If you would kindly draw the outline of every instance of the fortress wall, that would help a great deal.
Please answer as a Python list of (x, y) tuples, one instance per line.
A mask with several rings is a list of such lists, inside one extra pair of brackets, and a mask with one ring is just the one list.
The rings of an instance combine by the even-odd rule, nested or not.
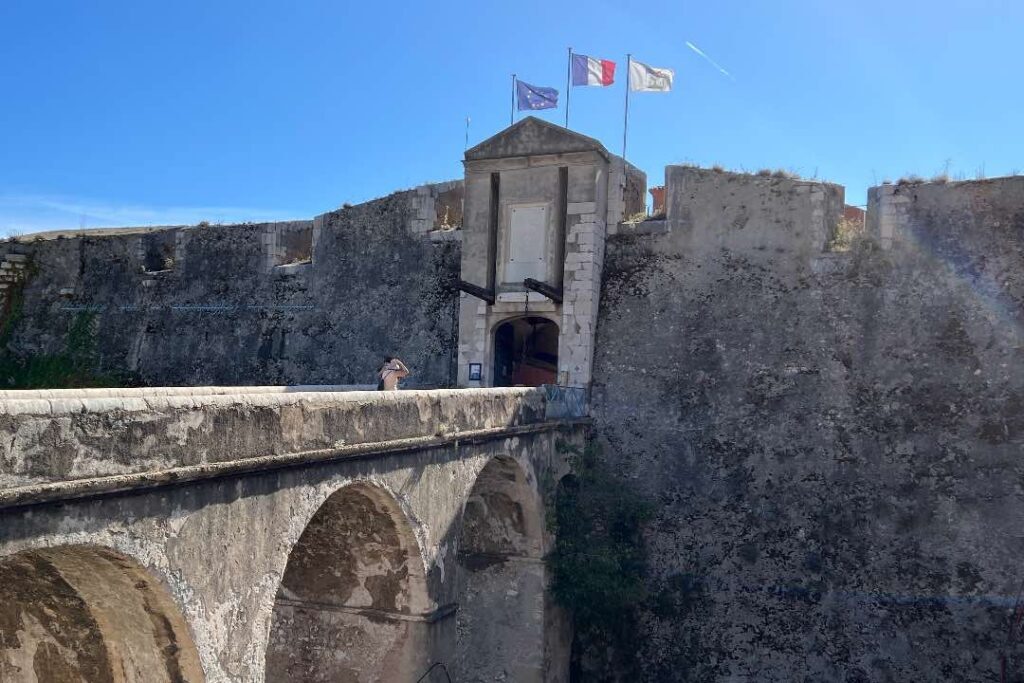
[(965, 182), (887, 184), (870, 189), (867, 222), (867, 229), (884, 248), (925, 246), (929, 249), (990, 252), (1000, 252), (1007, 243), (1015, 247), (1021, 238), (1021, 226), (1024, 221), (1024, 177), (1016, 176)]
[(454, 360), (459, 252), (458, 230), (427, 230), (461, 215), (460, 182), (402, 192), (319, 216), (313, 221), (140, 230), (96, 231), (35, 240), (22, 238), (0, 244), (0, 262), (14, 254), (26, 264), (20, 316), (15, 321), (9, 347), (20, 354), (51, 354), (63, 350), (72, 321), (80, 314), (91, 316), (101, 371), (126, 373), (146, 385), (371, 384), (384, 353), (401, 356), (412, 370), (408, 386), (449, 386)]
[(752, 258), (771, 260), (781, 253), (795, 252), (803, 258), (824, 251), (832, 237), (843, 208), (844, 192), (843, 187), (832, 184), (782, 177), (723, 172), (686, 166), (668, 166), (666, 170), (666, 216), (677, 243), (684, 249), (710, 250), (725, 249), (748, 252)]
[(607, 225), (614, 225), (620, 222), (645, 212), (646, 208), (647, 181), (646, 174), (634, 165), (623, 161), (622, 157), (611, 155), (609, 166), (609, 193), (607, 215)]
[[(646, 680), (998, 680), (1009, 615), (1019, 591), (1024, 543), (1021, 445), (1024, 432), (1024, 179), (873, 189), (868, 237), (843, 254), (825, 252), (830, 224), (842, 207), (841, 187), (670, 167), (668, 219), (663, 230), (615, 235), (607, 245), (594, 372), (593, 406), (599, 438), (628, 481), (652, 497), (657, 513), (649, 528), (650, 594), (639, 638)], [(878, 223), (885, 215), (893, 229), (887, 240)], [(1013, 643), (1010, 663), (1024, 656)]]

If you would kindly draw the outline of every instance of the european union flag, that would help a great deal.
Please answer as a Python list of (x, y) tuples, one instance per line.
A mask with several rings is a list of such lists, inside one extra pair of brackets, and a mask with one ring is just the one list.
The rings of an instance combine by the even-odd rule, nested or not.
[(541, 87), (537, 87), (526, 83), (520, 80), (516, 80), (518, 111), (529, 110), (536, 110), (553, 108), (557, 107), (558, 92), (555, 88)]

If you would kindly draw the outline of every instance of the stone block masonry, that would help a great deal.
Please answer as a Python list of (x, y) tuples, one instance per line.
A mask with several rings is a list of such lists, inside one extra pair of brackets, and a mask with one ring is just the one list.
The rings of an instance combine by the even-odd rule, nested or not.
[(404, 192), (318, 216), (313, 221), (85, 232), (23, 237), (0, 244), (0, 285), (17, 282), (29, 258), (36, 273), (23, 284), (24, 313), (13, 330), (8, 348), (21, 355), (62, 352), (66, 330), (76, 315), (94, 315), (99, 371), (126, 374), (131, 381), (149, 385), (256, 384), (371, 384), (384, 354), (401, 356), (413, 371), (406, 386), (451, 386), (455, 348), (459, 240), (435, 240), (421, 229), (417, 203), (422, 196), (452, 196), (462, 183), (447, 184)]
[[(518, 365), (519, 370), (543, 367), (545, 361), (527, 360), (525, 346), (516, 351), (498, 338), (515, 318), (542, 318), (558, 327), (557, 349), (534, 349), (553, 363), (547, 381), (584, 390), (590, 385), (604, 248), (608, 224), (619, 224), (627, 211), (642, 209), (646, 175), (611, 154), (598, 141), (529, 116), (466, 152), (466, 196), (461, 279), (477, 287), (493, 288), (495, 300), (492, 305), (463, 295), (460, 314), (459, 383), (463, 386), (485, 385), (509, 381)], [(536, 290), (527, 280), (542, 281), (550, 298)], [(479, 366), (481, 375), (470, 380), (470, 368)]]
[(421, 186), (415, 190), (411, 198), (413, 216), (410, 227), (413, 233), (425, 233), (437, 230), (451, 230), (462, 226), (463, 218), (463, 184), (460, 180)]
[(997, 251), (1009, 245), (1015, 247), (1019, 242), (1024, 221), (1024, 181), (1021, 176), (964, 182), (923, 183), (905, 182), (881, 185), (870, 190), (866, 229), (883, 249), (947, 248), (961, 242), (971, 244), (985, 251)]
[(20, 289), (27, 277), (28, 258), (25, 254), (12, 252), (4, 255), (0, 261), (0, 311), (1, 319), (6, 320), (13, 302), (14, 289)]
[(571, 202), (568, 206), (562, 325), (559, 349), (560, 365), (576, 386), (585, 387), (590, 384), (600, 289), (600, 272), (604, 262), (605, 222), (595, 212), (595, 202)]
[(264, 226), (262, 238), (266, 269), (271, 272), (276, 268), (289, 268), (296, 270), (313, 264), (313, 258), (323, 225), (323, 219), (318, 217), (316, 221), (299, 221), (268, 224)]

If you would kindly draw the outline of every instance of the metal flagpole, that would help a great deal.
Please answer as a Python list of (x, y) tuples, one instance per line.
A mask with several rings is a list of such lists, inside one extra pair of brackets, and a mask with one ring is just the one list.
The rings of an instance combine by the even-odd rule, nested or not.
[(626, 148), (628, 125), (629, 102), (629, 98), (631, 74), (630, 75), (631, 54), (627, 54), (627, 67), (626, 71), (627, 77), (625, 84), (626, 88), (624, 123), (622, 155), (623, 163), (623, 174), (625, 177)]
[(511, 101), (510, 122), (510, 126), (514, 124), (514, 119), (516, 99), (516, 74), (512, 73), (512, 97)]
[(567, 70), (566, 98), (565, 127), (569, 129), (569, 111), (571, 87), (572, 60), (573, 52), (573, 48), (569, 46), (568, 51), (569, 58)]
[(470, 120), (471, 120), (468, 115), (465, 120), (466, 127), (465, 128), (465, 149), (468, 149), (468, 140), (469, 136)]

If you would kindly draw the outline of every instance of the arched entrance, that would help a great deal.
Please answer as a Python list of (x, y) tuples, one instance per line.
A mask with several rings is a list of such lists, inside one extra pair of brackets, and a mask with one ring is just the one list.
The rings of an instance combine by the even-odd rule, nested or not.
[(395, 500), (387, 492), (368, 484), (352, 484), (332, 494), (314, 515), (291, 552), (274, 605), (266, 663), (266, 681), (300, 683), (360, 683), (416, 680), (429, 664), (429, 638), (425, 616), (428, 606), (422, 561), (413, 531)]
[(542, 384), (557, 384), (559, 328), (555, 322), (539, 316), (527, 316), (506, 321), (496, 326), (494, 334), (494, 386), (538, 386)]
[(545, 644), (546, 582), (543, 560), (543, 515), (539, 499), (521, 466), (513, 458), (499, 457), (490, 461), (480, 473), (465, 504), (458, 556), (462, 583), (456, 621), (456, 657), (454, 681), (485, 681), (504, 680), (521, 682), (544, 681), (549, 658)]
[(87, 546), (69, 546), (20, 552), (0, 560), (0, 681), (7, 683), (49, 682), (102, 683), (200, 683), (204, 678), (198, 655), (185, 621), (164, 586), (134, 560), (112, 550)]

